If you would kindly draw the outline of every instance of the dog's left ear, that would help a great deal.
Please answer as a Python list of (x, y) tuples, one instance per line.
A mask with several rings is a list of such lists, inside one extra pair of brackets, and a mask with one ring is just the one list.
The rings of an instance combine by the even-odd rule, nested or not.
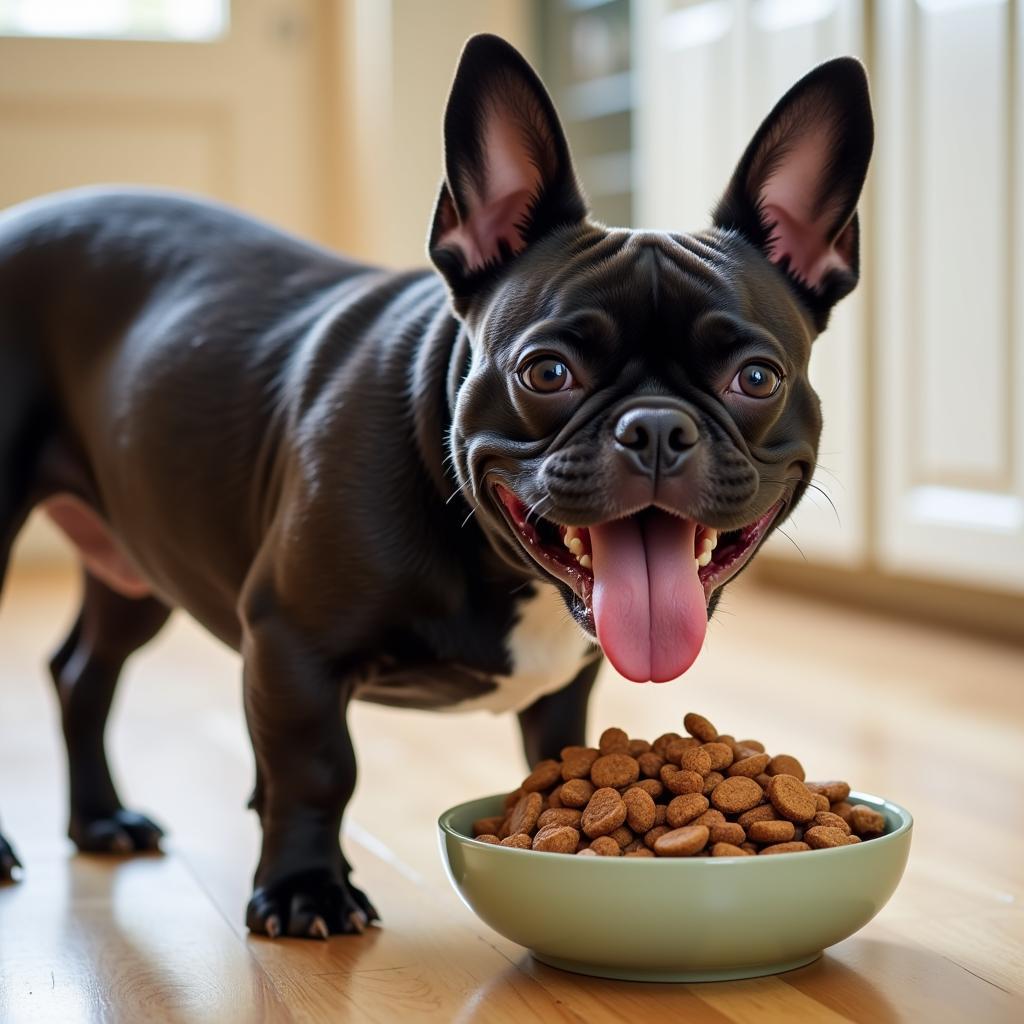
[(852, 290), (859, 277), (859, 228), (856, 206), (863, 185), (873, 145), (873, 125), (866, 73), (858, 59), (842, 56), (818, 66), (791, 88), (772, 110), (753, 137), (713, 215), (715, 227), (737, 230), (783, 270), (795, 290), (809, 307), (819, 331), (825, 328), (833, 304)]
[(533, 69), (511, 45), (494, 35), (474, 35), (464, 48), (449, 97), (444, 120), (445, 175), (433, 219), (428, 248), (431, 259), (448, 282), (456, 309), (463, 312), (467, 301), (530, 244), (559, 226), (576, 223), (586, 217), (586, 207), (576, 180), (565, 136), (550, 98)]

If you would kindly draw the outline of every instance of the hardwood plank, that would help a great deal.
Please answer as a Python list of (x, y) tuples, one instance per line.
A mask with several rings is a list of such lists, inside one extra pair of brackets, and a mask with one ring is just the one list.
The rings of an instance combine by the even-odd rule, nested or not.
[(0, 888), (0, 1017), (2, 1021), (64, 1024), (77, 1020), (169, 1022), (290, 1022), (294, 1018), (261, 970), (175, 856), (120, 861), (93, 857), (34, 862), (22, 885)]

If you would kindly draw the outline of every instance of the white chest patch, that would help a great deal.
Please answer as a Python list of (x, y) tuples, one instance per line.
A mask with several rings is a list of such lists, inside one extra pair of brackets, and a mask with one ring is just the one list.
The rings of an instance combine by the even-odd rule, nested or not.
[(598, 656), (593, 649), (593, 642), (573, 620), (557, 590), (552, 586), (534, 584), (534, 593), (522, 599), (517, 606), (518, 620), (506, 640), (512, 671), (509, 675), (493, 677), (498, 687), (484, 696), (460, 703), (454, 710), (462, 711), (489, 710), (495, 713), (522, 710), (544, 695), (560, 690), (574, 679), (585, 664)]

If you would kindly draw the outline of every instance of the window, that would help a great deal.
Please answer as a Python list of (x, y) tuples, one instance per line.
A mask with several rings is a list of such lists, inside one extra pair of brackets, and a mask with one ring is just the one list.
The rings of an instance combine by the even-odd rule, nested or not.
[(197, 42), (212, 41), (224, 35), (229, 25), (229, 0), (0, 0), (0, 35), (50, 37), (155, 40)]

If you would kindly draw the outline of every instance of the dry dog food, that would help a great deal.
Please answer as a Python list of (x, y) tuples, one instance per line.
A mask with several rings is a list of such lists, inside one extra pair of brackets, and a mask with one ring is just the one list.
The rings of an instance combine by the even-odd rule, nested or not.
[(539, 762), (516, 791), (506, 797), (504, 814), (473, 822), (473, 835), (482, 842), (538, 851), (594, 856), (629, 857), (745, 856), (810, 851), (855, 844), (884, 834), (885, 816), (868, 806), (849, 802), (850, 786), (842, 781), (809, 782), (798, 758), (788, 754), (769, 755), (760, 741), (719, 734), (715, 726), (701, 715), (689, 713), (682, 722), (688, 736), (669, 731), (651, 742), (630, 738), (622, 729), (610, 728), (601, 735), (597, 748), (573, 746), (562, 749), (560, 759)]

